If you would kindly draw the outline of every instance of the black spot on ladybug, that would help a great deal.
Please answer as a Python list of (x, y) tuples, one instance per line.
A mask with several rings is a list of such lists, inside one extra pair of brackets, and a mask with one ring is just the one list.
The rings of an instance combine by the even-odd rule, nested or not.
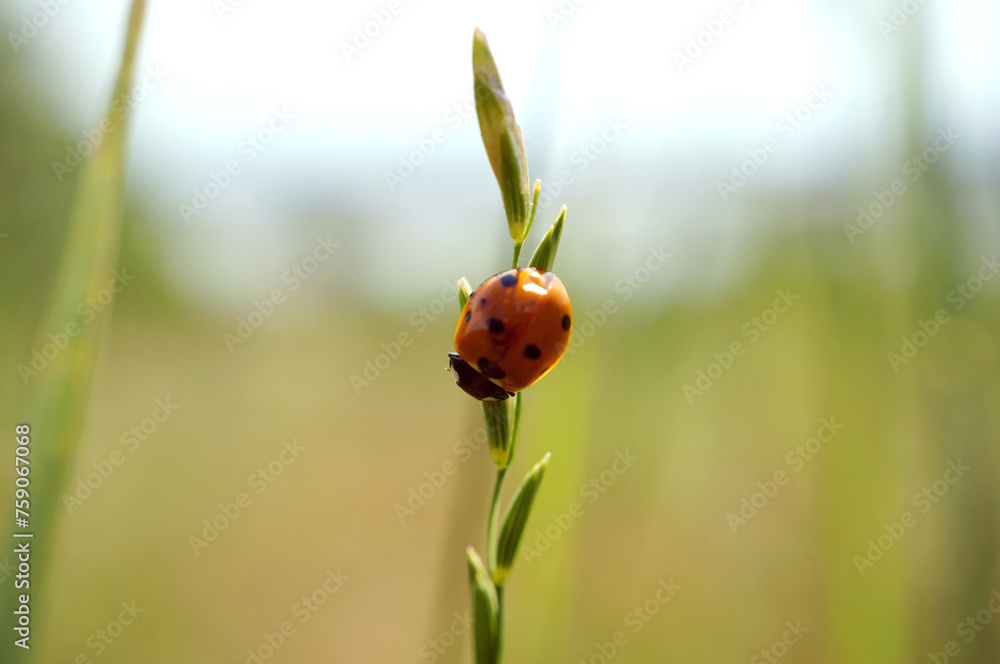
[(481, 373), (488, 378), (497, 379), (501, 379), (505, 377), (505, 373), (500, 366), (485, 357), (481, 357), (477, 362), (480, 373)]
[(480, 305), (486, 305), (487, 303), (487, 298), (484, 297), (480, 299)]
[(571, 328), (571, 317), (567, 314), (562, 317), (562, 328), (567, 331)]
[(467, 310), (465, 315), (464, 318), (465, 322), (469, 322), (471, 318), (472, 314), (471, 310)]
[(515, 272), (509, 272), (505, 274), (500, 278), (501, 284), (505, 287), (512, 287), (516, 285), (518, 280)]
[(539, 348), (536, 345), (530, 344), (525, 347), (524, 352), (524, 356), (530, 359), (534, 360), (540, 358), (541, 352)]
[(505, 327), (504, 323), (500, 320), (495, 318), (490, 318), (487, 320), (487, 324), (489, 331), (493, 334), (498, 335), (503, 333)]

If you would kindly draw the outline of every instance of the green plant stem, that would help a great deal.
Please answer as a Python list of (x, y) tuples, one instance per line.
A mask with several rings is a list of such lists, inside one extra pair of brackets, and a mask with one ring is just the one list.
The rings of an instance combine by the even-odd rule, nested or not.
[(513, 459), (518, 437), (522, 403), (522, 391), (515, 394), (514, 422), (510, 432), (509, 462), (507, 466), (498, 469), (497, 476), (490, 509), (487, 534), (487, 565), (491, 578), (496, 568), (496, 545), (495, 538), (499, 520), (502, 484), (508, 468)]
[[(495, 535), (498, 524), (502, 484), (505, 477), (509, 463), (513, 461), (519, 430), (522, 406), (522, 392), (517, 392), (515, 396), (514, 421), (511, 431), (510, 449), (508, 466), (503, 468), (498, 468), (497, 476), (491, 504), (487, 534), (487, 550), (488, 570), (492, 578), (496, 568), (496, 548)], [(503, 585), (496, 585), (497, 603), (497, 662), (500, 662), (503, 648), (503, 628), (504, 620)], [(521, 249), (523, 243), (515, 243), (512, 265), (512, 269), (516, 269)], [(537, 204), (537, 187), (536, 185), (535, 203)]]
[(502, 660), (503, 644), (503, 586), (496, 586), (497, 604), (497, 657), (496, 659), (498, 664)]
[(496, 546), (495, 539), (499, 518), (499, 510), (502, 484), (508, 468), (498, 468), (495, 486), (493, 494), (489, 516), (487, 535), (487, 560), (488, 570), (492, 578), (492, 576), (496, 568)]
[[(487, 528), (487, 570), (492, 580), (497, 567), (497, 544), (495, 540), (499, 526), (500, 508), (503, 482), (509, 466), (513, 459), (519, 432), (522, 407), (522, 392), (518, 392), (514, 397), (514, 422), (509, 431), (510, 439), (507, 465), (503, 467), (498, 467), (495, 485), (492, 497)], [(496, 662), (500, 662), (503, 648), (503, 585), (495, 585), (497, 600), (497, 645)], [(516, 269), (521, 249), (523, 243), (515, 243), (513, 256), (512, 267)], [(536, 182), (535, 203), (537, 205), (538, 187)], [(490, 424), (490, 416), (487, 410), (486, 417), (488, 427)], [(505, 416), (502, 421), (507, 421)], [(504, 409), (504, 413), (510, 412)]]
[[(498, 524), (502, 484), (508, 468), (498, 468), (489, 517), (487, 536), (487, 562), (489, 574), (492, 580), (496, 567), (496, 547), (495, 536)], [(503, 617), (502, 586), (496, 586), (498, 604), (497, 605), (497, 662), (499, 662), (502, 649), (502, 631)]]
[(510, 454), (510, 460), (513, 461), (513, 458), (516, 451), (516, 445), (518, 440), (520, 419), (521, 419), (522, 397), (523, 392), (517, 392), (514, 398), (515, 400), (515, 404), (514, 421), (511, 433)]

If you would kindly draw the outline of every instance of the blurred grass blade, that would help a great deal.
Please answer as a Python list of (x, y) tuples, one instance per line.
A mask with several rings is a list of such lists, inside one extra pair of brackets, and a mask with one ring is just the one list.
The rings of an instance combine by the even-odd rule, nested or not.
[(499, 608), (496, 590), (479, 556), (471, 545), (467, 550), (470, 586), (472, 595), (474, 650), (476, 664), (496, 664), (499, 660), (499, 626), (498, 622)]
[[(76, 321), (78, 306), (107, 286), (117, 265), (121, 232), (124, 181), (125, 117), (109, 108), (108, 117), (111, 127), (82, 168), (70, 216), (69, 225), (48, 309), (36, 337), (36, 348), (44, 345), (50, 332), (63, 329), (68, 321)], [(80, 332), (37, 378), (30, 410), (36, 418), (31, 424), (38, 435), (34, 454), (44, 456), (46, 464), (39, 468), (45, 475), (37, 478), (58, 485), (67, 466), (71, 464), (86, 412), (100, 346), (110, 315), (111, 307), (106, 307), (91, 322), (80, 325)], [(120, 69), (113, 99), (123, 98), (130, 86), (132, 68), (145, 5), (144, 0), (135, 0), (132, 9), (125, 52)], [(33, 505), (40, 518), (42, 503)]]
[(543, 477), (551, 454), (547, 453), (526, 475), (516, 491), (506, 515), (497, 545), (496, 559), (497, 563), (493, 576), (494, 583), (499, 587), (504, 584), (516, 559), (520, 542), (528, 520), (534, 499)]
[(550, 227), (536, 249), (528, 265), (543, 271), (551, 271), (554, 264), (555, 258), (562, 232), (567, 209), (565, 205), (563, 205), (556, 220)]
[[(69, 220), (67, 233), (47, 309), (36, 335), (35, 350), (50, 342), (49, 333), (62, 333), (70, 321), (78, 324), (79, 330), (44, 369), (27, 381), (27, 424), (31, 425), (32, 477), (30, 530), (34, 532), (38, 550), (32, 561), (32, 601), (45, 587), (45, 575), (60, 511), (59, 497), (72, 466), (85, 419), (101, 345), (110, 317), (110, 306), (85, 323), (79, 319), (77, 308), (107, 286), (117, 265), (122, 224), (126, 115), (115, 111), (114, 100), (124, 99), (131, 87), (132, 73), (146, 2), (135, 0), (131, 8), (124, 52), (106, 117), (108, 124), (102, 140), (82, 166)], [(24, 662), (28, 652), (11, 644), (14, 639), (5, 637), (0, 648), (0, 662)], [(7, 605), (15, 594), (5, 592), (4, 616), (13, 615)], [(34, 624), (33, 636), (37, 635), (38, 623)]]

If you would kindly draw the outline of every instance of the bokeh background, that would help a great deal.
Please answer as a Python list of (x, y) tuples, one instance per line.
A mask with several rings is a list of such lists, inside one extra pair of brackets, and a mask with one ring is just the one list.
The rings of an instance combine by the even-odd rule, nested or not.
[[(556, 269), (574, 298), (574, 343), (558, 369), (528, 391), (514, 476), (553, 453), (507, 594), (506, 662), (1000, 662), (1000, 366), (1000, 279), (993, 279), (1000, 241), (999, 6), (985, 0), (942, 2), (465, 2), (151, 2), (130, 97), (127, 200), (120, 268), (135, 278), (113, 298), (114, 316), (66, 493), (85, 498), (66, 503), (47, 545), (53, 562), (49, 591), (34, 600), (37, 662), (404, 662), (470, 662), (464, 546), (483, 543), (492, 472), (479, 409), (444, 373), (457, 310), (451, 288), (460, 275), (475, 283), (508, 265), (511, 246), (472, 106), (471, 37), (475, 25), (486, 31), (524, 133), (531, 173), (546, 186), (531, 246), (566, 202), (569, 211)], [(17, 367), (29, 363), (59, 259), (82, 153), (107, 109), (127, 16), (126, 2), (66, 3), (15, 0), (0, 9), (0, 335), (2, 431), (12, 433), (28, 397)], [(229, 338), (277, 288), (283, 298), (241, 344)], [(144, 610), (133, 623), (117, 629), (123, 601)], [(197, 543), (212, 520), (227, 525), (212, 542)], [(242, 492), (248, 503), (235, 519), (221, 517)], [(12, 462), (0, 464), (5, 496), (13, 483)]]

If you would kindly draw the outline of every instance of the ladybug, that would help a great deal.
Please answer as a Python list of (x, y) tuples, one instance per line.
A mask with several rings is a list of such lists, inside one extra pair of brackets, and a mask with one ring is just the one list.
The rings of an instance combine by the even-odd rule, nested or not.
[(505, 400), (536, 382), (559, 362), (567, 346), (572, 326), (572, 312), (569, 297), (560, 279), (553, 272), (543, 272), (533, 268), (518, 268), (502, 272), (487, 279), (472, 293), (462, 311), (456, 329), (454, 342), (457, 353), (449, 353), (449, 368), (459, 387), (478, 400)]

